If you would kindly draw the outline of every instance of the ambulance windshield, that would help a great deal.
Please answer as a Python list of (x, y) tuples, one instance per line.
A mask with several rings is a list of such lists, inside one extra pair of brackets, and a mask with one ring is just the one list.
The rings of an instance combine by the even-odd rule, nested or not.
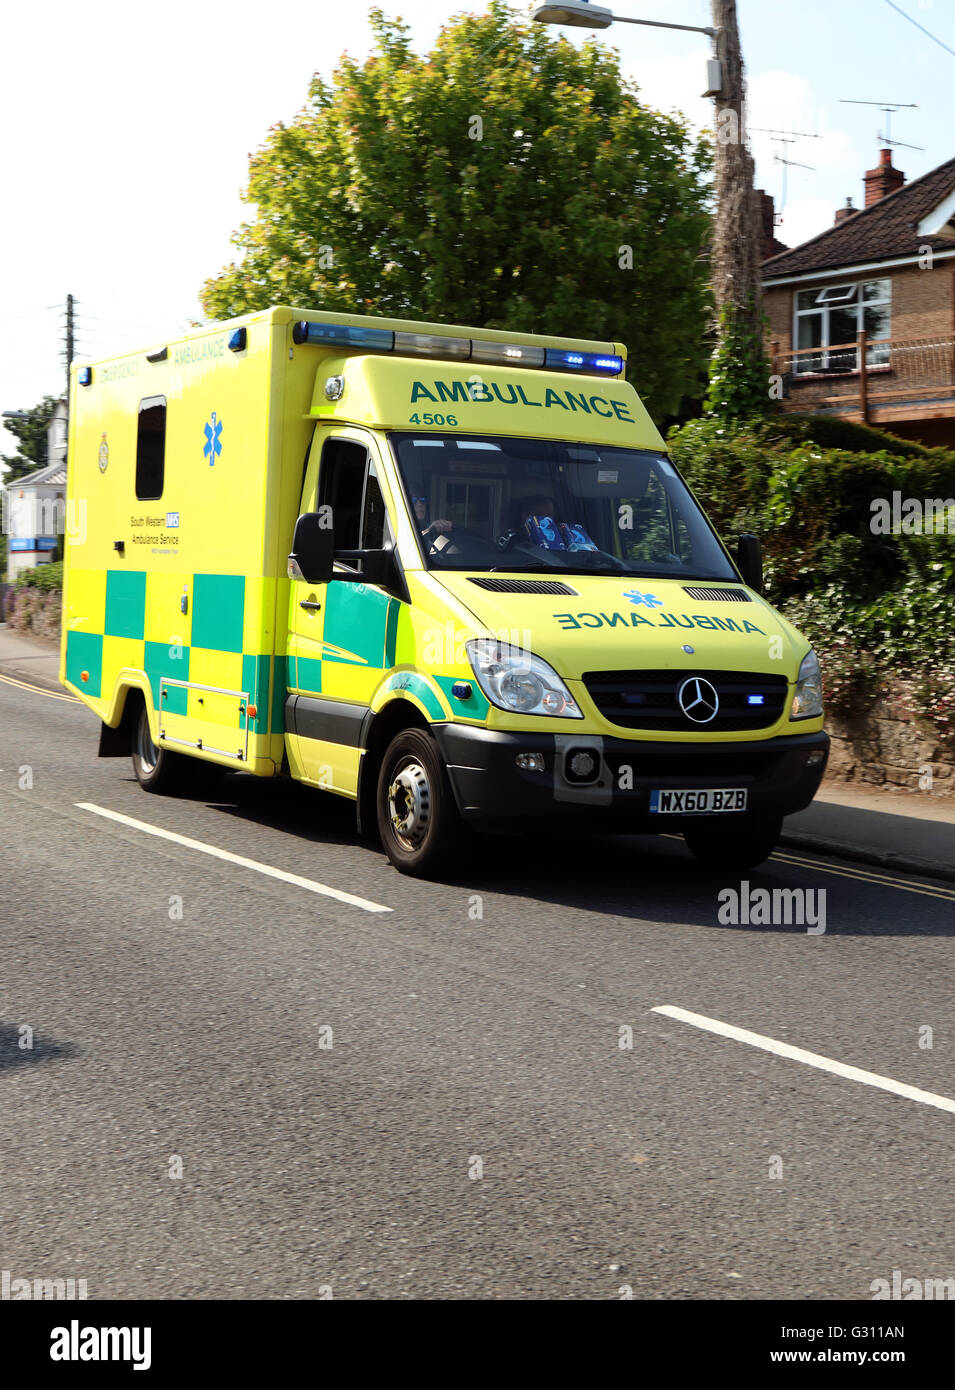
[(525, 438), (393, 432), (389, 437), (428, 566), (435, 568), (476, 571), (558, 571), (566, 573), (610, 573), (732, 581), (738, 578), (719, 541), (668, 458), (653, 451)]

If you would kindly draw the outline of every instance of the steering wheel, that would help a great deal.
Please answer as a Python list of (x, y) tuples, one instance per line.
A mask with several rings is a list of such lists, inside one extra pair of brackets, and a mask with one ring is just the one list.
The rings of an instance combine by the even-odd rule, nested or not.
[[(468, 528), (455, 525), (451, 532), (440, 532), (431, 539), (428, 546), (428, 555), (442, 556), (446, 551), (450, 554), (461, 554), (461, 549), (457, 544), (458, 539), (474, 542), (487, 550), (494, 551), (495, 547), (478, 533)], [(445, 544), (439, 545), (439, 541), (444, 541)]]

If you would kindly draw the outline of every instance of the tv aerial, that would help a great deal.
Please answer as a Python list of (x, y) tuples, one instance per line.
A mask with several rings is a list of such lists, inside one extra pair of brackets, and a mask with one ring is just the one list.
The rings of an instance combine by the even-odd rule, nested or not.
[(896, 146), (924, 152), (924, 148), (896, 140), (891, 139), (891, 114), (903, 109), (918, 109), (918, 103), (895, 103), (854, 99), (839, 99), (842, 104), (859, 104), (877, 107), (885, 114), (885, 133), (877, 132), (877, 138), (882, 144), (892, 147)]
[[(778, 213), (776, 217), (777, 223), (781, 222), (788, 191), (788, 167), (795, 167), (815, 172), (815, 167), (793, 160), (778, 152), (774, 152), (774, 161), (782, 166), (782, 183)], [(797, 140), (807, 138), (820, 139), (820, 134), (770, 128), (750, 128), (753, 130), (769, 134), (773, 143), (785, 147), (794, 144)]]

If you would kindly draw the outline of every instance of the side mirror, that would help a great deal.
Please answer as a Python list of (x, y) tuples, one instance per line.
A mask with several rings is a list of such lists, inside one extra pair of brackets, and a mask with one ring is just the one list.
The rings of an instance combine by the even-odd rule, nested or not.
[(303, 580), (310, 584), (324, 583), (331, 579), (333, 571), (334, 549), (334, 534), (332, 528), (322, 522), (327, 520), (316, 511), (299, 515), (295, 526), (291, 553), (288, 558), (288, 574), (290, 578)]
[(336, 581), (366, 584), (382, 588), (396, 597), (410, 602), (410, 597), (397, 551), (391, 543), (382, 549), (342, 550), (336, 552), (336, 559), (349, 566), (361, 566), (350, 572), (337, 571), (334, 576)]
[(394, 549), (390, 546), (382, 549), (365, 551), (362, 556), (362, 578), (364, 582), (388, 589), (394, 587), (397, 577)]
[(756, 592), (761, 593), (763, 581), (761, 546), (760, 538), (750, 533), (744, 533), (739, 536), (737, 554), (737, 565), (745, 583)]

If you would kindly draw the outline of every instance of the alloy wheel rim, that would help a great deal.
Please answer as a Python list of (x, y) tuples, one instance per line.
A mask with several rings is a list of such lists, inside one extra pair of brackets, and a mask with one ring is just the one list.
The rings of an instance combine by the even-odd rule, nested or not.
[(426, 771), (418, 761), (409, 759), (395, 770), (387, 790), (388, 816), (394, 836), (405, 849), (412, 850), (419, 848), (426, 836), (431, 819), (432, 806), (431, 789)]

